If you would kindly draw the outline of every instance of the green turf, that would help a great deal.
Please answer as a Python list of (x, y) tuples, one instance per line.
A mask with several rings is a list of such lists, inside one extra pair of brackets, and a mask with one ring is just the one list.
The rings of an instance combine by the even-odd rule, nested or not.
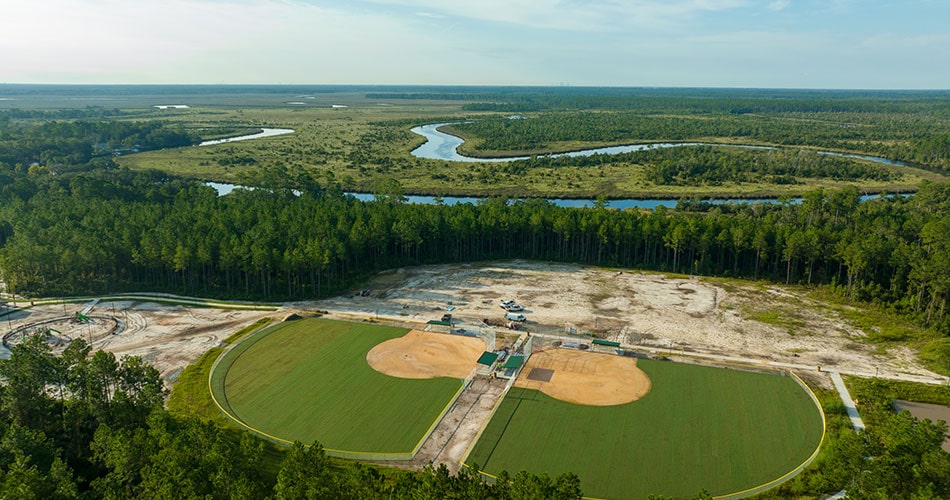
[(822, 435), (822, 417), (812, 398), (790, 377), (640, 359), (637, 364), (648, 374), (654, 386), (647, 396), (632, 403), (608, 407), (581, 406), (556, 400), (534, 390), (512, 388), (470, 455), (468, 464), (477, 464), (487, 473), (526, 471), (553, 475), (574, 471), (580, 478), (586, 495), (609, 498), (644, 498), (653, 493), (688, 498), (705, 489), (714, 496), (736, 492), (774, 480), (804, 462), (818, 446)]
[(401, 379), (382, 374), (372, 369), (365, 360), (366, 354), (374, 345), (406, 334), (407, 329), (316, 319), (308, 319), (279, 324), (228, 353), (214, 373), (226, 372), (223, 381), (224, 404), (238, 418), (252, 428), (285, 440), (309, 443), (319, 441), (328, 449), (374, 453), (398, 453), (411, 451), (460, 387), (459, 379), (443, 378), (420, 380)]

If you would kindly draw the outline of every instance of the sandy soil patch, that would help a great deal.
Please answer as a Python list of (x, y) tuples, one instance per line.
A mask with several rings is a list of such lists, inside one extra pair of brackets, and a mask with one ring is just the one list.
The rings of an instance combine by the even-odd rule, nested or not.
[(635, 358), (598, 353), (592, 353), (566, 349), (553, 349), (532, 354), (514, 386), (538, 390), (557, 399), (577, 404), (596, 406), (609, 406), (632, 402), (646, 395), (651, 390), (651, 382), (648, 376), (637, 367)]
[[(670, 277), (660, 274), (559, 263), (515, 260), (498, 262), (409, 267), (382, 272), (364, 286), (372, 291), (368, 297), (348, 295), (297, 305), (301, 308), (327, 310), (342, 318), (372, 317), (423, 323), (450, 312), (462, 328), (480, 325), (483, 317), (501, 325), (505, 311), (499, 307), (499, 299), (513, 299), (526, 308), (527, 331), (557, 336), (570, 328), (656, 354), (694, 353), (742, 358), (751, 361), (792, 364), (811, 369), (818, 366), (836, 371), (903, 378), (941, 378), (923, 367), (915, 355), (904, 348), (889, 348), (886, 352), (862, 341), (867, 334), (842, 319), (833, 309), (816, 302), (794, 288), (739, 281), (725, 282), (697, 277)], [(775, 321), (766, 322), (755, 320), (764, 312), (774, 312)]]
[[(91, 316), (108, 316), (122, 323), (123, 328), (114, 335), (89, 337), (87, 325), (76, 325), (76, 336), (90, 341), (93, 348), (110, 351), (120, 358), (124, 356), (139, 356), (158, 369), (167, 386), (171, 386), (179, 373), (187, 366), (196, 361), (207, 351), (238, 330), (262, 317), (287, 315), (287, 312), (230, 310), (181, 306), (139, 301), (110, 301), (101, 302), (87, 314)], [(63, 305), (38, 306), (5, 316), (2, 326), (10, 329), (59, 317), (71, 317), (84, 309), (85, 304), (67, 304)], [(67, 334), (72, 331), (63, 329)]]
[[(122, 332), (101, 340), (93, 338), (94, 345), (119, 355), (140, 355), (155, 366), (170, 385), (181, 370), (238, 329), (266, 316), (281, 318), (294, 311), (306, 316), (317, 310), (328, 310), (334, 318), (359, 320), (369, 318), (404, 326), (406, 322), (424, 323), (450, 311), (458, 328), (477, 329), (485, 318), (500, 324), (506, 312), (499, 307), (499, 299), (512, 299), (525, 306), (528, 331), (557, 336), (572, 328), (652, 354), (699, 353), (768, 363), (781, 363), (889, 378), (945, 380), (923, 367), (914, 351), (904, 346), (881, 348), (864, 342), (865, 333), (842, 319), (833, 309), (814, 301), (796, 289), (751, 282), (725, 282), (693, 277), (668, 277), (661, 274), (614, 270), (569, 264), (515, 260), (510, 261), (399, 268), (381, 273), (363, 287), (372, 290), (367, 298), (350, 294), (318, 301), (289, 304), (277, 311), (242, 311), (168, 305), (145, 301), (101, 301), (89, 314), (115, 317), (126, 326)], [(8, 330), (57, 317), (72, 317), (87, 304), (40, 305), (2, 317), (0, 327)], [(772, 311), (774, 319), (766, 323), (754, 319)], [(506, 343), (499, 327), (498, 348)], [(89, 335), (77, 325), (77, 334)]]
[(486, 346), (483, 340), (477, 338), (435, 333), (418, 330), (412, 330), (404, 336), (386, 341), (376, 346), (368, 352), (366, 358), (369, 365), (379, 372), (400, 378), (419, 379), (442, 377), (464, 378), (469, 375)]

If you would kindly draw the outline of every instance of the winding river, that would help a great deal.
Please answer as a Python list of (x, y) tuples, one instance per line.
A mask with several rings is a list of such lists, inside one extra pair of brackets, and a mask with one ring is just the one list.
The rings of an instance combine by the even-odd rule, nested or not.
[(260, 132), (253, 134), (246, 135), (214, 140), (209, 140), (201, 142), (198, 146), (206, 146), (255, 139), (290, 134), (296, 131), (292, 129), (270, 128), (262, 128)]
[[(447, 122), (414, 127), (410, 131), (426, 138), (426, 142), (412, 151), (412, 155), (419, 158), (448, 161), (493, 163), (506, 162), (528, 159), (531, 156), (523, 156), (488, 158), (469, 157), (460, 154), (457, 150), (464, 142), (462, 138), (439, 131), (439, 127), (459, 123), (457, 122)], [(675, 143), (666, 142), (662, 143), (647, 143), (602, 147), (545, 155), (551, 157), (577, 157), (592, 156), (598, 154), (618, 154), (653, 149), (693, 146), (709, 146), (748, 149), (771, 150), (782, 149), (777, 147), (718, 143), (690, 142), (683, 142)], [(880, 157), (818, 150), (814, 152), (824, 155), (866, 160), (888, 165), (905, 166), (913, 166), (903, 162)]]
[[(461, 138), (439, 131), (440, 127), (458, 122), (447, 122), (413, 127), (411, 131), (426, 138), (425, 143), (410, 152), (413, 156), (425, 159), (462, 162), (497, 163), (516, 161), (531, 158), (527, 156), (492, 158), (469, 157), (459, 154), (457, 150), (465, 141)], [(676, 143), (647, 143), (604, 147), (552, 154), (551, 157), (567, 156), (572, 157), (589, 156), (597, 154), (617, 154), (659, 148), (668, 148), (690, 146), (709, 146), (769, 150), (779, 149), (778, 147), (695, 142)], [(607, 206), (620, 209), (635, 208), (655, 209), (661, 206), (673, 209), (678, 203), (678, 199), (645, 199), (632, 198), (609, 200)], [(408, 203), (421, 204), (442, 204), (451, 205), (468, 203), (477, 204), (484, 197), (469, 197), (410, 195), (405, 197)], [(264, 129), (261, 133), (213, 141), (202, 142), (200, 146), (293, 133), (293, 129)], [(827, 151), (815, 151), (819, 154), (867, 160), (887, 165), (912, 166), (904, 162), (871, 156)], [(578, 208), (593, 207), (597, 200), (581, 199), (548, 198), (548, 202), (561, 207)], [(756, 199), (724, 199), (704, 200), (713, 204), (738, 203), (779, 203), (775, 198)], [(205, 184), (216, 189), (221, 196), (243, 186), (224, 183), (209, 182)], [(372, 193), (346, 193), (360, 200), (371, 201), (376, 198)], [(793, 198), (790, 203), (799, 203), (801, 198)], [(866, 195), (861, 200), (872, 198), (878, 195)]]

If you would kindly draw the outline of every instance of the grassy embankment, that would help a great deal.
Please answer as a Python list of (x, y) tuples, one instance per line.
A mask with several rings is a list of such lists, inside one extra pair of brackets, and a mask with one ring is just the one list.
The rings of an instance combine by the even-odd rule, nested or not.
[(227, 346), (236, 342), (245, 336), (271, 323), (274, 318), (267, 317), (260, 319), (236, 332), (222, 342), (222, 346), (211, 348), (199, 360), (185, 368), (177, 378), (167, 402), (168, 411), (178, 416), (212, 421), (223, 427), (232, 427), (237, 429), (220, 411), (215, 404), (208, 389), (208, 378), (215, 361), (226, 350)]

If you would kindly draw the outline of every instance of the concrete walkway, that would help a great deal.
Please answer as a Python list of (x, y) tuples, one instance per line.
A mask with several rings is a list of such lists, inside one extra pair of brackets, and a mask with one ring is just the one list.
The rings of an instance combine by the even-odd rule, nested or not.
[(840, 375), (838, 372), (829, 372), (834, 385), (838, 392), (846, 409), (848, 415), (852, 422), (852, 424), (856, 431), (865, 431), (865, 426), (858, 412), (853, 400)]

